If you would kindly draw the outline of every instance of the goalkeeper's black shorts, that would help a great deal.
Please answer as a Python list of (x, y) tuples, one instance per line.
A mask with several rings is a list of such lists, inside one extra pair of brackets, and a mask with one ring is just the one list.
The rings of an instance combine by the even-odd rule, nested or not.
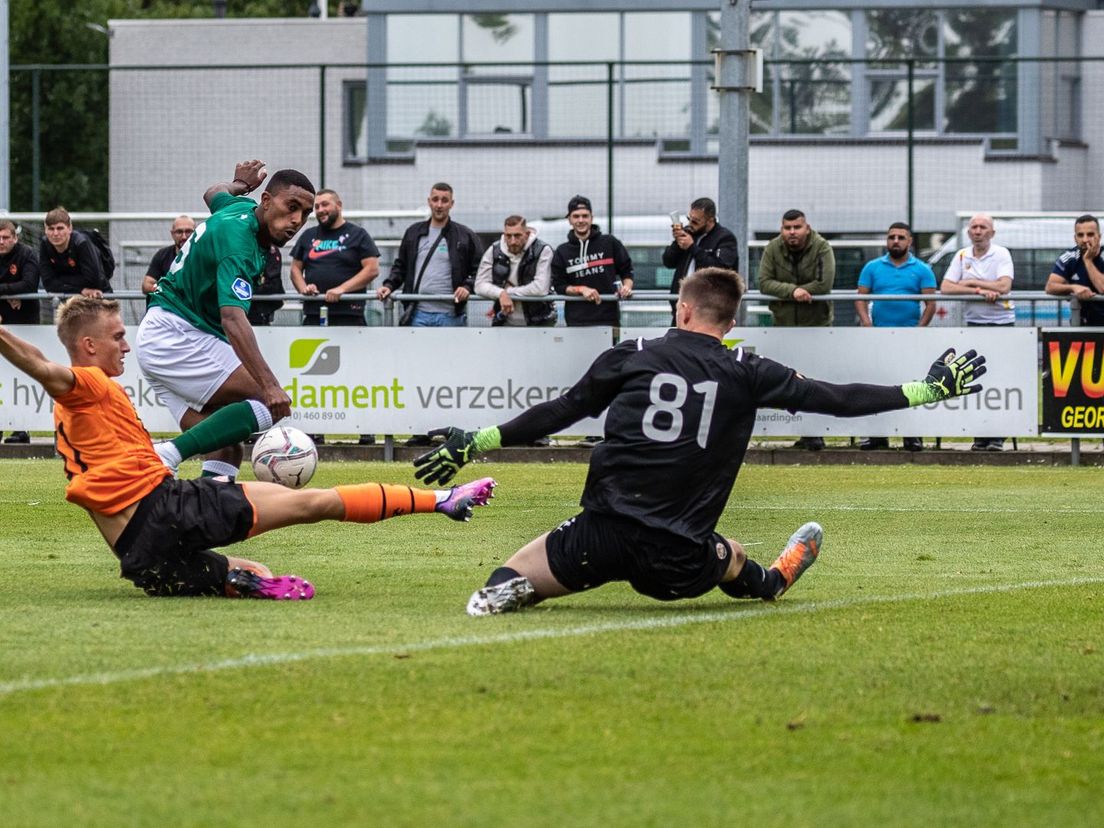
[(703, 543), (643, 525), (635, 521), (584, 510), (551, 532), (545, 542), (551, 574), (565, 587), (576, 592), (594, 588), (612, 581), (627, 581), (637, 592), (659, 600), (675, 600), (700, 596), (718, 585), (728, 568), (732, 553), (727, 541), (714, 531)]
[(168, 476), (161, 484), (140, 501), (133, 516), (116, 543), (115, 552), (120, 561), (121, 575), (152, 596), (223, 596), (228, 569), (227, 557), (213, 551), (210, 547), (219, 547), (245, 540), (254, 523), (254, 508), (239, 485), (202, 478), (191, 480), (178, 480)]

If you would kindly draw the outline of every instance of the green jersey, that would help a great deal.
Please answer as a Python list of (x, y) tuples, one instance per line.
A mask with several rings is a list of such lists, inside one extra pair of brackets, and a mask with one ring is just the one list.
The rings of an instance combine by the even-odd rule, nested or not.
[(259, 223), (254, 213), (257, 203), (249, 198), (232, 196), (228, 193), (217, 193), (211, 201), (212, 216), (198, 225), (151, 296), (150, 305), (160, 307), (185, 319), (197, 328), (225, 340), (227, 336), (221, 324), (220, 309), (225, 306), (236, 306), (248, 313), (256, 279), (263, 273), (267, 253), (257, 241)]

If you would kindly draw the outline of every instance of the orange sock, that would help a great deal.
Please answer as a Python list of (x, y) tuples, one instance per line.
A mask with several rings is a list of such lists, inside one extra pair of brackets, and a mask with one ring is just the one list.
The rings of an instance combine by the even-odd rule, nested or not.
[(333, 488), (341, 498), (345, 506), (345, 521), (370, 523), (405, 514), (434, 512), (436, 504), (436, 492), (429, 490), (415, 489), (408, 486), (376, 483), (337, 486)]

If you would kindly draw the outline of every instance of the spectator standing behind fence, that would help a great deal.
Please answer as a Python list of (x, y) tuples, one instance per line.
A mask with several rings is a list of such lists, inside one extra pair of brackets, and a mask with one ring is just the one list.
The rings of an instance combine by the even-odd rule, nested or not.
[[(932, 268), (911, 253), (912, 240), (911, 229), (906, 222), (894, 222), (888, 229), (886, 239), (886, 254), (865, 264), (859, 275), (857, 293), (879, 295), (936, 294), (936, 280)], [(922, 312), (920, 302), (902, 301), (877, 301), (869, 303), (863, 299), (854, 303), (862, 327), (927, 327), (934, 315), (936, 304), (934, 300), (924, 300)], [(860, 450), (884, 449), (889, 447), (889, 439), (882, 437), (868, 437), (860, 443)], [(908, 451), (921, 451), (923, 446), (921, 437), (904, 437), (902, 446)]]
[[(452, 294), (452, 301), (433, 301), (405, 302), (400, 324), (415, 327), (465, 327), (467, 322), (466, 308), (483, 251), (483, 244), (473, 230), (449, 218), (454, 202), (453, 188), (444, 181), (433, 184), (428, 199), (431, 215), (428, 220), (412, 225), (405, 231), (389, 275), (377, 292), (377, 298), (382, 301), (398, 289), (405, 294)], [(426, 435), (414, 435), (405, 444), (413, 446), (431, 445), (432, 440)]]
[(60, 206), (46, 213), (44, 224), (45, 236), (39, 246), (39, 271), (43, 287), (47, 292), (73, 294), (77, 293), (94, 298), (102, 298), (104, 292), (110, 290), (96, 246), (84, 233), (73, 229), (70, 216), (65, 208)]
[[(703, 197), (692, 201), (687, 217), (687, 224), (683, 226), (681, 219), (672, 222), (672, 242), (665, 250), (662, 256), (663, 266), (675, 269), (670, 292), (677, 295), (682, 281), (696, 270), (707, 267), (718, 267), (735, 271), (739, 271), (739, 250), (737, 240), (731, 231), (716, 222), (716, 206), (713, 200)], [(672, 300), (672, 326), (675, 325), (676, 302)]]
[(1104, 326), (1104, 303), (1083, 301), (1104, 294), (1104, 259), (1101, 255), (1101, 236), (1098, 218), (1086, 213), (1075, 220), (1074, 233), (1075, 246), (1061, 255), (1055, 263), (1044, 288), (1048, 294), (1060, 296), (1072, 295), (1080, 301), (1080, 325), (1085, 326)]
[(266, 255), (264, 269), (255, 281), (252, 300), (247, 315), (250, 325), (265, 327), (271, 325), (275, 312), (283, 306), (283, 300), (260, 300), (258, 296), (281, 294), (285, 292), (282, 277), (283, 266), (281, 249), (275, 244), (269, 244)]
[[(623, 299), (631, 296), (634, 282), (633, 262), (623, 244), (613, 235), (601, 233), (600, 227), (594, 223), (591, 201), (583, 195), (576, 195), (569, 200), (567, 216), (572, 228), (568, 233), (567, 241), (557, 247), (551, 264), (553, 287), (558, 294), (583, 297), (587, 302), (564, 302), (564, 317), (566, 326), (619, 325), (619, 301), (602, 302), (602, 295), (615, 295)], [(593, 446), (602, 441), (601, 435), (586, 435), (582, 441), (583, 446)]]
[(405, 231), (389, 275), (377, 292), (377, 299), (384, 300), (397, 289), (406, 294), (452, 294), (452, 301), (432, 301), (404, 302), (404, 311), (400, 324), (416, 327), (462, 327), (466, 325), (466, 302), (474, 286), (474, 280), (483, 251), (482, 241), (470, 228), (451, 220), (450, 215), (454, 202), (453, 188), (448, 183), (438, 182), (432, 186), (428, 201), (431, 213), (430, 219), (411, 226)]
[[(343, 219), (343, 202), (334, 190), (322, 189), (315, 195), (314, 210), (317, 225), (304, 231), (292, 250), (291, 280), (297, 292), (307, 297), (323, 295), (326, 301), (304, 303), (303, 326), (318, 326), (322, 324), (321, 312), (326, 311), (326, 326), (365, 326), (365, 302), (339, 301), (345, 293), (364, 293), (367, 285), (379, 275), (379, 251), (370, 234), (361, 227)], [(360, 445), (370, 445), (375, 442), (373, 434), (359, 436)], [(316, 443), (324, 442), (324, 435), (311, 435)]]
[(566, 215), (572, 227), (566, 241), (556, 248), (551, 265), (553, 285), (556, 292), (563, 295), (584, 297), (586, 302), (564, 302), (564, 317), (567, 326), (619, 325), (619, 301), (602, 302), (601, 296), (615, 294), (621, 298), (628, 298), (632, 293), (634, 276), (632, 260), (624, 246), (615, 236), (602, 233), (599, 226), (593, 222), (592, 206), (589, 199), (581, 195), (570, 198)]
[(180, 215), (172, 223), (170, 232), (173, 243), (157, 250), (151, 259), (141, 285), (142, 292), (148, 295), (156, 289), (158, 283), (168, 272), (179, 251), (195, 229), (195, 222), (189, 215)]
[[(4, 325), (15, 325), (38, 324), (40, 308), (38, 300), (7, 298), (14, 294), (33, 293), (39, 289), (39, 272), (37, 255), (31, 247), (18, 241), (18, 228), (10, 219), (0, 219), (0, 298), (0, 322)], [(3, 441), (10, 444), (31, 442), (27, 431), (14, 431)]]
[[(941, 282), (941, 293), (949, 295), (978, 295), (984, 297), (986, 303), (972, 302), (966, 304), (964, 318), (967, 326), (1002, 327), (1015, 325), (1014, 304), (1008, 299), (1003, 297), (1010, 293), (1014, 276), (1013, 262), (1008, 248), (992, 243), (995, 232), (993, 218), (987, 214), (980, 213), (973, 216), (966, 231), (972, 244), (956, 252)], [(1002, 451), (1005, 437), (975, 437), (971, 449), (977, 451)]]
[[(341, 302), (341, 297), (347, 293), (364, 293), (367, 285), (378, 276), (380, 252), (370, 234), (361, 227), (344, 219), (342, 201), (335, 191), (323, 188), (315, 196), (313, 211), (318, 225), (304, 231), (292, 250), (291, 281), (297, 292), (307, 297), (324, 295), (327, 312), (327, 324), (331, 326), (365, 326), (365, 302)], [(303, 324), (307, 326), (319, 326), (322, 302), (305, 302)]]
[(485, 251), (481, 259), (475, 282), (476, 295), (495, 301), (492, 325), (518, 327), (555, 325), (557, 318), (554, 302), (514, 302), (514, 297), (534, 297), (547, 296), (551, 288), (551, 264), (553, 248), (537, 237), (536, 230), (528, 226), (525, 218), (519, 215), (511, 215), (505, 219), (502, 238)]
[[(831, 302), (813, 302), (812, 296), (829, 294), (833, 287), (835, 275), (835, 255), (828, 242), (812, 229), (802, 211), (793, 208), (782, 215), (781, 234), (769, 242), (764, 251), (758, 271), (758, 286), (761, 293), (778, 298), (769, 304), (774, 326), (831, 326), (833, 317), (833, 308)], [(801, 437), (793, 447), (816, 451), (823, 449), (826, 444), (821, 436)]]

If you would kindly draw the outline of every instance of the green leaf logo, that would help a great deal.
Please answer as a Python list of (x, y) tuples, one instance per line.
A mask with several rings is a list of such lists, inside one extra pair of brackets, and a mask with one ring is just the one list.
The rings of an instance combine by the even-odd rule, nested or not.
[(328, 340), (325, 339), (300, 339), (292, 342), (290, 346), (289, 361), (289, 367), (293, 369), (301, 369), (308, 365), (318, 348)]

